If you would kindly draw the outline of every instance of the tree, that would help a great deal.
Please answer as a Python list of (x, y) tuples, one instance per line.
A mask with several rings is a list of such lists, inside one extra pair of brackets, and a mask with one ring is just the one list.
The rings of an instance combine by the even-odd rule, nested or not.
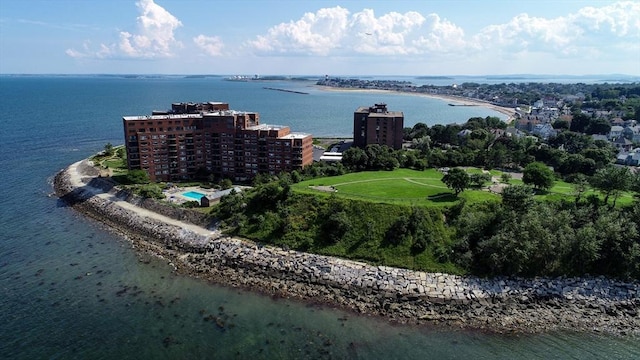
[(355, 171), (359, 171), (366, 170), (368, 161), (368, 157), (364, 150), (360, 148), (352, 146), (343, 153), (342, 162), (344, 166)]
[(611, 129), (611, 125), (608, 120), (607, 120), (603, 118), (598, 118), (600, 119), (595, 119), (591, 121), (585, 131), (586, 134), (607, 134), (609, 133)]
[(339, 211), (339, 212), (331, 214), (324, 224), (322, 226), (323, 237), (320, 241), (328, 245), (335, 244), (341, 240), (345, 235), (353, 227), (351, 222), (352, 220), (345, 211)]
[(552, 127), (555, 129), (559, 129), (568, 130), (569, 128), (569, 123), (567, 120), (559, 119), (557, 120), (556, 120), (552, 123)]
[(614, 158), (617, 151), (611, 146), (605, 146), (606, 147), (598, 148), (589, 148), (582, 151), (581, 154), (586, 158), (594, 160), (595, 164), (599, 168), (603, 167), (611, 163)]
[(523, 171), (523, 182), (528, 185), (533, 185), (537, 189), (547, 190), (553, 186), (554, 178), (554, 174), (552, 170), (544, 164), (539, 162), (534, 162), (527, 165)]
[(429, 129), (427, 125), (419, 122), (414, 125), (414, 127), (409, 130), (409, 135), (407, 139), (408, 140), (413, 140), (428, 136)]
[(487, 182), (491, 181), (492, 177), (491, 174), (487, 173), (474, 173), (469, 176), (470, 180), (470, 184), (474, 186), (481, 187)]
[(573, 179), (573, 192), (576, 198), (575, 201), (577, 205), (581, 199), (583, 194), (588, 190), (589, 184), (587, 177), (582, 174), (577, 174)]
[(632, 177), (627, 167), (609, 166), (608, 167), (598, 170), (592, 178), (592, 186), (600, 191), (605, 197), (603, 202), (607, 203), (610, 196), (614, 196), (613, 206), (615, 206), (617, 199), (621, 192), (628, 190), (631, 186), (632, 182)]
[(581, 112), (577, 112), (573, 114), (573, 118), (571, 122), (570, 129), (572, 132), (583, 133), (589, 125), (591, 120), (589, 116)]
[(430, 149), (431, 139), (428, 135), (426, 135), (421, 137), (415, 138), (412, 141), (412, 148), (416, 149), (417, 150), (423, 155), (424, 155), (428, 153)]
[(508, 210), (515, 211), (521, 213), (526, 211), (533, 203), (533, 193), (531, 187), (524, 185), (511, 185), (504, 188), (501, 193), (503, 207)]
[(460, 192), (461, 192), (468, 188), (470, 184), (470, 178), (468, 174), (463, 169), (459, 168), (453, 168), (446, 173), (442, 178), (442, 182), (446, 184), (448, 188), (452, 189), (457, 197)]
[(502, 173), (500, 177), (500, 180), (502, 183), (509, 184), (512, 178), (512, 175), (509, 173), (505, 173), (507, 172), (503, 173)]
[(584, 174), (590, 176), (595, 172), (596, 168), (596, 163), (593, 159), (587, 158), (580, 154), (570, 154), (562, 160), (557, 169), (559, 173), (563, 175), (574, 174)]
[(364, 151), (368, 159), (367, 168), (369, 170), (392, 170), (399, 167), (399, 163), (397, 159), (393, 155), (394, 150), (386, 145), (370, 144), (365, 147)]
[(595, 146), (595, 142), (591, 136), (578, 133), (570, 131), (563, 131), (553, 138), (549, 139), (549, 145), (558, 148), (562, 145), (565, 151), (572, 154), (579, 153), (585, 149)]
[(104, 154), (107, 156), (112, 156), (114, 153), (114, 148), (112, 144), (110, 143), (106, 143), (104, 147)]
[(640, 197), (640, 172), (638, 172), (633, 176), (632, 177), (630, 186), (630, 190), (635, 192), (636, 193), (635, 195), (636, 197)]
[(223, 190), (229, 189), (233, 187), (233, 183), (229, 178), (225, 178), (220, 181), (220, 188)]

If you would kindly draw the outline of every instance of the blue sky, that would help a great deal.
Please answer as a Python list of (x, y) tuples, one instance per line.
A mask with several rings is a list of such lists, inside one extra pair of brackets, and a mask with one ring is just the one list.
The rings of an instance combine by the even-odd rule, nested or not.
[(613, 74), (640, 75), (640, 1), (540, 0), (499, 1), (481, 0), (399, 0), (395, 1), (243, 0), (1, 0), (0, 5), (0, 73), (59, 74), (90, 74), (103, 73), (128, 74), (319, 75), (453, 75), (562, 74), (570, 75)]

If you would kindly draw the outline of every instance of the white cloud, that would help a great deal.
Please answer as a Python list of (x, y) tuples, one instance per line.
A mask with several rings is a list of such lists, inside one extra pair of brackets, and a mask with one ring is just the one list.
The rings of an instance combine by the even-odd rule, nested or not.
[(426, 28), (413, 43), (418, 48), (423, 52), (434, 54), (440, 53), (443, 54), (468, 50), (476, 47), (465, 40), (464, 30), (453, 23), (446, 20), (442, 20), (437, 14), (429, 14), (426, 20)]
[[(556, 57), (611, 56), (612, 52), (622, 51), (634, 55), (640, 47), (640, 3), (627, 1), (597, 8), (585, 7), (572, 14), (555, 18), (534, 17), (525, 13), (519, 14), (506, 23), (490, 25), (475, 34), (466, 35), (462, 27), (435, 14), (423, 15), (412, 10), (403, 14), (392, 12), (376, 17), (373, 10), (367, 9), (351, 14), (346, 9), (339, 7), (321, 9), (314, 13), (307, 13), (298, 20), (276, 25), (267, 32), (246, 43), (247, 47), (262, 56), (290, 54), (296, 55), (339, 56), (375, 56), (380, 57), (421, 56), (427, 58), (459, 58), (467, 56), (484, 56), (491, 54), (507, 57), (534, 52), (546, 53)], [(613, 36), (615, 41), (602, 40)]]
[(119, 44), (100, 45), (98, 50), (93, 50), (84, 44), (82, 52), (71, 48), (66, 51), (67, 55), (77, 58), (99, 58), (118, 57), (141, 58), (151, 59), (172, 57), (174, 54), (173, 49), (182, 47), (182, 43), (174, 38), (174, 31), (183, 25), (178, 19), (162, 7), (154, 3), (154, 0), (141, 0), (136, 3), (141, 15), (137, 17), (137, 33), (132, 33), (125, 31), (119, 32)]
[(222, 56), (222, 50), (224, 46), (223, 41), (218, 36), (210, 37), (204, 35), (200, 35), (194, 38), (193, 37), (193, 42), (201, 49), (207, 54), (211, 56)]
[(552, 53), (564, 56), (575, 56), (579, 57), (604, 55), (614, 49), (619, 48), (616, 44), (621, 42), (640, 43), (640, 2), (620, 2), (599, 8), (587, 7), (578, 10), (575, 14), (549, 19), (530, 16), (526, 14), (520, 14), (507, 23), (498, 25), (490, 25), (474, 36), (475, 41), (486, 50), (515, 51), (536, 51)]
[(402, 14), (395, 12), (388, 13), (376, 18), (373, 10), (366, 9), (361, 12), (354, 14), (350, 25), (351, 43), (351, 47), (355, 52), (363, 54), (394, 55), (403, 55), (415, 53), (419, 50), (412, 46), (409, 37), (425, 23), (425, 18), (420, 14), (416, 12), (409, 12)]
[[(489, 64), (510, 63), (536, 68), (541, 63), (530, 60), (535, 58), (566, 64), (572, 61), (587, 66), (593, 61), (616, 63), (625, 59), (628, 68), (629, 60), (640, 55), (640, 1), (623, 1), (600, 7), (584, 7), (570, 14), (553, 18), (522, 13), (503, 23), (489, 25), (474, 33), (465, 32), (465, 24), (457, 24), (435, 13), (425, 14), (413, 11), (376, 14), (373, 9), (364, 9), (356, 12), (337, 6), (305, 13), (297, 19), (274, 25), (264, 32), (243, 43), (237, 40), (225, 43), (223, 34), (217, 36), (199, 35), (184, 43), (211, 57), (245, 58), (249, 52), (264, 59), (272, 57), (275, 63), (282, 63), (287, 56), (302, 56), (339, 59), (338, 63), (351, 64), (377, 63), (382, 64), (391, 60), (394, 67), (412, 64), (418, 67), (431, 68), (440, 63), (443, 67), (466, 63), (476, 66), (482, 62)], [(76, 58), (121, 58), (156, 59), (173, 57), (183, 45), (176, 36), (176, 30), (182, 26), (182, 22), (152, 0), (140, 0), (136, 3), (139, 13), (135, 30), (117, 32), (119, 40), (113, 43), (96, 45), (86, 41), (80, 49), (67, 49), (67, 55)]]
[(254, 40), (248, 41), (245, 45), (251, 48), (258, 53), (266, 54), (271, 53), (284, 54), (282, 53), (326, 55), (339, 46), (346, 33), (348, 21), (348, 10), (338, 7), (321, 9), (314, 13), (305, 13), (301, 19), (287, 23), (282, 23), (271, 28), (266, 35), (260, 35)]

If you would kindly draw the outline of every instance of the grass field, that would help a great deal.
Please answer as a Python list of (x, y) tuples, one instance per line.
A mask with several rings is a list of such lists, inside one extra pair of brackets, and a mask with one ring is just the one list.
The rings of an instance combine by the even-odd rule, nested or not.
[[(406, 169), (399, 169), (392, 171), (362, 172), (348, 174), (340, 176), (314, 179), (298, 183), (293, 186), (295, 191), (324, 195), (335, 194), (340, 197), (386, 203), (431, 206), (450, 205), (462, 198), (475, 201), (498, 199), (497, 195), (485, 191), (472, 189), (466, 190), (456, 198), (452, 191), (441, 181), (443, 174), (435, 169), (430, 169), (423, 171), (418, 171)], [(319, 187), (327, 187), (320, 191)], [(335, 192), (331, 192), (330, 186)]]
[[(470, 201), (499, 200), (499, 196), (484, 189), (467, 189), (456, 198), (453, 192), (441, 181), (443, 174), (435, 169), (420, 171), (405, 169), (398, 169), (393, 171), (359, 172), (340, 176), (319, 178), (301, 182), (292, 186), (295, 191), (326, 196), (333, 194), (345, 198), (385, 203), (425, 206), (443, 206), (452, 205), (461, 198)], [(541, 200), (557, 201), (563, 199), (574, 199), (574, 188), (572, 184), (561, 181), (555, 181), (554, 185), (548, 192), (535, 196)], [(633, 200), (633, 195), (628, 192), (621, 194), (617, 202), (618, 205), (630, 204)], [(493, 169), (490, 174), (495, 178), (500, 179), (501, 172)], [(590, 189), (583, 196), (595, 194), (603, 198), (597, 191)], [(471, 168), (467, 170), (469, 174), (483, 172), (477, 168)], [(511, 179), (508, 184), (522, 184), (522, 180), (516, 179)], [(613, 201), (612, 197), (609, 201)]]

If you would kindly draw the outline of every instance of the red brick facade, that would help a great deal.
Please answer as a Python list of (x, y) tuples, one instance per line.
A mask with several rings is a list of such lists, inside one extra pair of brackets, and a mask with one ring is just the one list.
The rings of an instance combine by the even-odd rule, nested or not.
[(404, 116), (402, 112), (387, 110), (386, 104), (376, 104), (372, 107), (360, 107), (354, 113), (354, 145), (363, 148), (370, 144), (386, 145), (394, 149), (401, 149), (403, 140), (403, 126)]
[(254, 112), (243, 112), (230, 110), (228, 103), (214, 102), (205, 103), (177, 103), (172, 105), (172, 110), (165, 112), (154, 111), (151, 116), (127, 116), (123, 118), (128, 165), (128, 169), (142, 169), (146, 171), (153, 182), (188, 180), (200, 176), (209, 174), (238, 181), (250, 180), (258, 173), (276, 174), (280, 172), (299, 169), (313, 162), (312, 136), (308, 134), (292, 133), (288, 126), (266, 125), (259, 123), (259, 114)]

